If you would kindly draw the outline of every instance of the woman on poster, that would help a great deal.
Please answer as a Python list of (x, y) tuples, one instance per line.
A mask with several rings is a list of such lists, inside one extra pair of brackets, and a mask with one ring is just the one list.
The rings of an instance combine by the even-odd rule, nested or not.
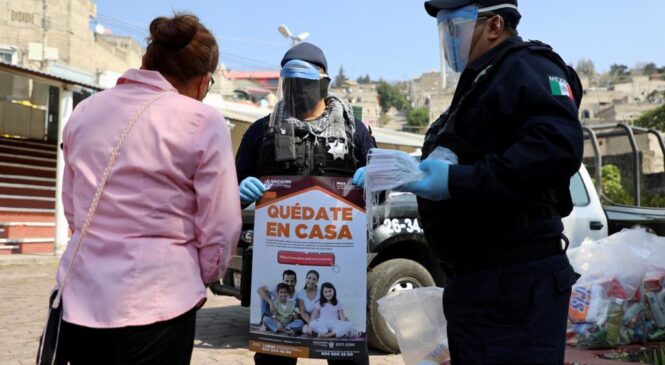
[(306, 273), (306, 282), (304, 287), (296, 293), (297, 304), (301, 318), (306, 324), (301, 331), (306, 334), (311, 335), (311, 331), (309, 325), (311, 321), (311, 317), (315, 309), (315, 307), (320, 297), (319, 288), (318, 290), (319, 273), (315, 270), (311, 270)]

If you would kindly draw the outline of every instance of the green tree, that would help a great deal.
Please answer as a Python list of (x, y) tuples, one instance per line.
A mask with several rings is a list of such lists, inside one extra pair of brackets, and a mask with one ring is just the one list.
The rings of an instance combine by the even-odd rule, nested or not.
[(611, 65), (610, 66), (610, 72), (609, 70), (610, 75), (615, 76), (625, 76), (629, 74), (628, 70), (628, 66), (621, 64), (613, 64)]
[(608, 198), (612, 203), (629, 205), (634, 203), (630, 195), (626, 192), (621, 184), (621, 176), (620, 171), (616, 165), (609, 164), (602, 166), (601, 170), (602, 180), (602, 189), (604, 196)]
[(429, 113), (428, 109), (424, 108), (413, 108), (408, 112), (407, 117), (407, 125), (414, 127), (426, 127), (429, 123)]
[(577, 65), (576, 69), (577, 73), (586, 76), (590, 78), (594, 76), (595, 74), (595, 66), (592, 60), (588, 59), (580, 59)]
[(345, 74), (343, 67), (343, 65), (340, 65), (340, 68), (338, 73), (334, 81), (336, 87), (343, 87), (345, 83), (346, 83), (348, 79)]
[(377, 85), (377, 92), (379, 96), (379, 101), (381, 108), (384, 113), (388, 111), (390, 107), (394, 107), (401, 111), (408, 112), (410, 109), (410, 104), (406, 98), (406, 96), (399, 91), (397, 87), (383, 80), (380, 80)]
[(645, 64), (643, 68), (643, 73), (646, 75), (652, 75), (658, 73), (659, 70), (655, 63), (651, 62), (646, 64)]
[(646, 128), (653, 128), (657, 129), (661, 131), (665, 131), (665, 105), (661, 105), (661, 106), (652, 110), (648, 111), (644, 113), (634, 121), (634, 125)]
[(360, 76), (355, 80), (359, 83), (357, 84), (367, 84), (371, 83), (371, 79), (369, 75), (368, 74), (364, 76)]

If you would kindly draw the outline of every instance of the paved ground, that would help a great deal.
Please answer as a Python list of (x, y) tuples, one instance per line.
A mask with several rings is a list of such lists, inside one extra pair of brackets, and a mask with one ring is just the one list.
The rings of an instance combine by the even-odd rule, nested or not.
[[(47, 297), (54, 284), (54, 277), (57, 261), (54, 256), (24, 255), (0, 255), (0, 365), (33, 364), (38, 344), (38, 338), (43, 328), (46, 313)], [(239, 301), (233, 298), (214, 296), (210, 293), (208, 303), (198, 312), (196, 337), (192, 363), (197, 365), (216, 364), (238, 365), (253, 364), (252, 353), (247, 350), (248, 338), (248, 309), (240, 306)], [(597, 360), (592, 352), (569, 348), (567, 352), (567, 364), (604, 365), (620, 365), (625, 363)], [(371, 352), (371, 365), (392, 365), (403, 364), (401, 356)], [(321, 360), (301, 359), (298, 363), (303, 365), (326, 364)]]
[[(0, 365), (27, 364), (34, 364), (38, 338), (43, 328), (46, 313), (47, 297), (54, 284), (54, 274), (57, 263), (55, 257), (26, 255), (0, 256)], [(208, 302), (198, 313), (196, 338), (192, 364), (226, 364), (230, 365), (253, 364), (252, 353), (247, 350), (248, 309), (240, 306), (238, 300), (228, 297), (216, 297), (210, 294)], [(371, 356), (371, 365), (391, 365), (404, 364), (400, 355), (385, 355), (374, 352)], [(322, 360), (303, 359), (297, 363), (305, 365), (326, 364)]]

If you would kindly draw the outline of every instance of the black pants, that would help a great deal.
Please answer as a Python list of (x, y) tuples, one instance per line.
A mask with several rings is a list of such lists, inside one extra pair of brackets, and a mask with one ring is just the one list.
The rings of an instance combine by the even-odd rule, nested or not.
[(190, 363), (194, 342), (196, 319), (196, 310), (192, 309), (186, 313), (173, 319), (142, 326), (136, 326), (108, 329), (89, 328), (69, 323), (63, 321), (61, 332), (61, 355), (57, 360), (57, 364), (64, 365), (68, 362), (72, 365), (113, 365), (128, 364), (137, 365), (162, 364), (185, 365)]
[(567, 315), (571, 289), (577, 278), (565, 254), (561, 254), (546, 258), (458, 276), (449, 280), (444, 293), (443, 305), (448, 324), (449, 343), (453, 365), (482, 364), (547, 364), (558, 365), (564, 363)]
[[(270, 354), (256, 353), (254, 357), (255, 365), (293, 365), (297, 364), (297, 358), (286, 357), (271, 355)], [(328, 360), (328, 365), (369, 365), (369, 356), (360, 360)]]

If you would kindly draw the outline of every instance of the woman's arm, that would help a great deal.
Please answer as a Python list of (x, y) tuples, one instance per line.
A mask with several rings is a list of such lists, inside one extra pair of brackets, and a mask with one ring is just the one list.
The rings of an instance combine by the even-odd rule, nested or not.
[(310, 317), (307, 313), (305, 309), (304, 301), (301, 299), (297, 299), (297, 303), (299, 310), (299, 314), (305, 323), (309, 323), (310, 321)]
[(235, 251), (242, 226), (239, 195), (229, 128), (223, 118), (215, 111), (206, 109), (206, 114), (200, 122), (200, 128), (194, 140), (194, 148), (196, 167), (193, 179), (193, 187), (196, 194), (196, 211), (193, 218), (197, 240), (196, 245), (201, 272), (201, 278), (204, 283), (209, 283), (217, 281), (223, 276)]
[(310, 318), (310, 323), (318, 318), (320, 314), (320, 307), (316, 306)]
[(345, 316), (344, 311), (344, 310), (340, 308), (338, 311), (339, 319), (343, 321), (348, 321), (348, 318)]

